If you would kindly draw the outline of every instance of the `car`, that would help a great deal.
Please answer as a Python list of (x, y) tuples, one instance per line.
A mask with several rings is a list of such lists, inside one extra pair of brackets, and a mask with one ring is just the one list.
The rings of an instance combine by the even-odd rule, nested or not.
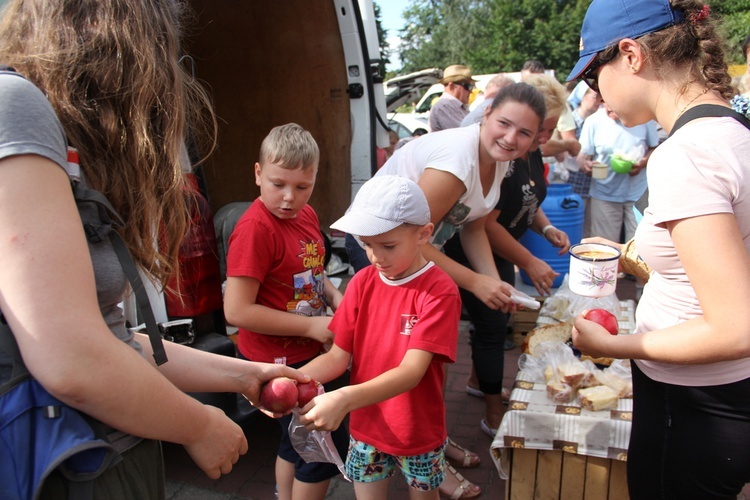
[(384, 82), (386, 106), (388, 112), (393, 112), (400, 106), (404, 104), (417, 101), (425, 90), (439, 81), (443, 74), (442, 70), (435, 68), (431, 68), (404, 75), (395, 77)]
[[(415, 109), (415, 114), (427, 116), (431, 107), (438, 98), (442, 95), (444, 88), (442, 84), (437, 83), (430, 86), (417, 103)], [(496, 74), (483, 74), (481, 75), (474, 75), (475, 84), (475, 88), (470, 97), (470, 105), (478, 95), (483, 92), (487, 84)], [(520, 72), (516, 73), (503, 73), (507, 76), (517, 82), (520, 81)]]
[(389, 126), (391, 130), (395, 131), (400, 139), (411, 137), (416, 129), (421, 128), (427, 131), (428, 129), (428, 124), (427, 119), (423, 116), (418, 116), (412, 113), (394, 113), (389, 116), (388, 126)]

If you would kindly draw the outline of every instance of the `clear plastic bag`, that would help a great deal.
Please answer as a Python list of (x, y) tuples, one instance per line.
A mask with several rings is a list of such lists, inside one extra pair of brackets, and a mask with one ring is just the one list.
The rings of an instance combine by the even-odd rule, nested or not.
[(525, 376), (524, 380), (533, 381), (537, 383), (544, 383), (548, 381), (550, 368), (555, 374), (559, 366), (567, 364), (580, 365), (580, 360), (577, 359), (568, 345), (562, 342), (556, 341), (548, 341), (538, 344), (535, 356), (524, 354), (519, 357), (519, 369)]
[[(348, 481), (352, 481), (346, 474), (344, 464), (339, 455), (329, 431), (308, 430), (300, 423), (298, 409), (295, 408), (292, 412), (292, 417), (289, 426), (289, 432), (290, 440), (294, 448), (300, 456), (306, 462), (323, 462), (335, 464), (343, 476)], [(325, 392), (321, 383), (318, 387), (318, 394)]]
[(595, 298), (585, 297), (577, 294), (571, 291), (568, 285), (568, 275), (566, 275), (562, 283), (554, 295), (546, 299), (540, 310), (539, 316), (551, 318), (561, 322), (572, 322), (573, 319), (584, 310), (598, 308), (612, 312), (618, 319), (621, 315), (621, 308), (619, 300), (615, 293), (605, 297)]

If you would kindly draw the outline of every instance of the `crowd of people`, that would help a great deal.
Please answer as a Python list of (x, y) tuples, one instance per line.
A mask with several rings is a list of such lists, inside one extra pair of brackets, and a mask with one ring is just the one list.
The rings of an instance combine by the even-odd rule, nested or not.
[[(500, 75), (488, 82), (481, 100), (468, 104), (476, 83), (469, 67), (454, 63), (443, 71), (444, 93), (430, 110), (429, 130), (401, 143), (393, 136), (379, 158), (377, 171), (331, 228), (345, 232), (349, 262), (356, 271), (342, 295), (325, 275), (326, 248), (316, 212), (308, 203), (316, 182), (320, 152), (312, 134), (294, 123), (274, 127), (263, 140), (253, 175), (261, 193), (238, 222), (229, 241), (224, 306), (227, 321), (239, 328), (237, 357), (220, 356), (167, 342), (168, 363), (157, 364), (149, 337), (129, 330), (119, 305), (128, 288), (113, 245), (84, 233), (98, 210), (75, 204), (70, 182), (103, 192), (125, 223), (117, 228), (140, 270), (164, 287), (178, 268), (178, 248), (189, 227), (190, 189), (184, 177), (186, 142), (215, 145), (216, 123), (207, 93), (179, 64), (186, 8), (180, 1), (65, 2), (10, 0), (0, 28), (0, 94), (0, 308), (29, 372), (52, 396), (100, 424), (121, 458), (92, 480), (92, 497), (164, 498), (162, 440), (181, 444), (211, 479), (228, 473), (249, 447), (242, 429), (217, 409), (199, 403), (186, 392), (238, 392), (279, 422), (282, 430), (275, 468), (278, 499), (323, 499), (338, 468), (330, 462), (306, 462), (291, 441), (289, 412), (274, 412), (260, 403), (260, 389), (268, 380), (286, 376), (301, 384), (316, 379), (326, 389), (299, 410), (299, 425), (329, 432), (358, 498), (386, 498), (389, 479), (399, 470), (413, 498), (476, 498), (483, 492), (456, 470), (479, 466), (479, 456), (447, 435), (444, 395), (447, 365), (456, 360), (459, 321), (463, 310), (471, 321), (472, 372), (465, 390), (486, 402), (479, 429), (494, 438), (504, 414), (503, 361), (517, 269), (525, 270), (540, 295), (550, 295), (557, 272), (518, 242), (525, 231), (535, 231), (563, 255), (573, 242), (543, 212), (550, 162), (567, 163), (570, 182), (585, 200), (584, 237), (636, 251), (651, 270), (636, 312), (636, 334), (614, 336), (581, 315), (575, 319), (573, 342), (584, 354), (633, 360), (634, 414), (628, 457), (628, 487), (632, 498), (736, 498), (750, 474), (750, 315), (742, 300), (750, 294), (750, 162), (749, 101), (732, 97), (748, 90), (749, 73), (732, 84), (715, 18), (702, 0), (593, 0), (582, 24), (580, 58), (567, 79), (581, 84), (565, 88), (534, 59), (526, 62), (521, 83)], [(37, 487), (41, 497), (62, 498), (74, 491), (70, 476), (56, 468)], [(611, 165), (613, 156), (630, 160), (630, 171), (591, 176), (598, 164)], [(0, 350), (0, 384), (12, 381), (11, 358)], [(633, 205), (648, 196), (640, 223)], [(741, 49), (750, 60), (750, 36)]]

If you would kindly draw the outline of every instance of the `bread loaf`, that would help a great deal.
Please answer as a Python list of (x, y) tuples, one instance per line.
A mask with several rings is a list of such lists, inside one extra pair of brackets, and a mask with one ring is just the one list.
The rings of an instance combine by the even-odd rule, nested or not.
[(584, 408), (591, 411), (599, 411), (607, 409), (612, 409), (617, 407), (618, 398), (618, 394), (606, 385), (602, 385), (594, 387), (581, 389), (578, 392), (581, 405)]
[(558, 341), (564, 343), (571, 339), (572, 331), (572, 324), (568, 322), (551, 325), (546, 325), (538, 327), (530, 331), (527, 335), (524, 344), (524, 352), (535, 355), (536, 348), (540, 343), (548, 341)]
[(560, 404), (568, 403), (575, 399), (576, 391), (570, 385), (566, 384), (555, 378), (554, 378), (547, 382), (546, 389), (547, 387), (547, 396), (554, 402)]
[(628, 398), (632, 397), (632, 380), (626, 380), (614, 374), (607, 371), (602, 371), (596, 374), (596, 378), (601, 384), (609, 387), (621, 398)]
[(560, 381), (574, 388), (578, 388), (581, 387), (582, 383), (588, 372), (581, 363), (576, 361), (577, 362), (573, 362), (560, 364), (557, 368), (557, 374)]

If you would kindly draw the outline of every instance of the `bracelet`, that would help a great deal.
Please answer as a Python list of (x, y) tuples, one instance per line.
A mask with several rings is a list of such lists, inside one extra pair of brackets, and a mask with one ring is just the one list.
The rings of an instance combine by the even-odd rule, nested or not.
[(557, 229), (551, 224), (549, 224), (542, 228), (541, 232), (544, 237), (546, 237), (546, 233), (551, 229)]

